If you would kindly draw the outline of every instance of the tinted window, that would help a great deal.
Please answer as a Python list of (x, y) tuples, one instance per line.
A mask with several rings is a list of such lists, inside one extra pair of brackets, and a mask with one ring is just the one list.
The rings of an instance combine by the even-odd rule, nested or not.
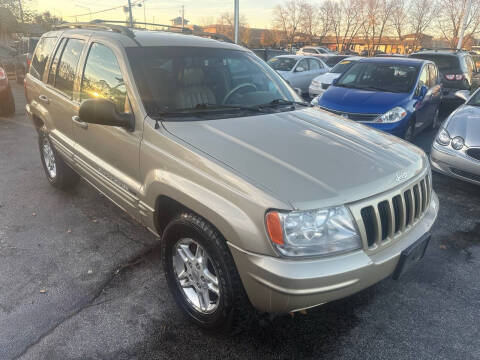
[(48, 77), (48, 84), (49, 84), (53, 86), (55, 81), (55, 77), (56, 71), (60, 57), (63, 51), (64, 46), (66, 42), (66, 38), (63, 38), (60, 43), (56, 50), (54, 58), (50, 66), (50, 71)]
[[(412, 90), (417, 77), (418, 71), (418, 67), (399, 64), (395, 64), (371, 62), (357, 62), (339, 78), (336, 86), (366, 90), (371, 91), (400, 92), (399, 93), (409, 92)], [(425, 81), (428, 82), (428, 73), (426, 70), (425, 75)]]
[(337, 73), (341, 74), (345, 72), (347, 70), (355, 63), (355, 61), (345, 60), (343, 60), (333, 67), (330, 72), (333, 73)]
[(429, 60), (433, 61), (437, 66), (440, 72), (445, 73), (451, 72), (455, 73), (460, 71), (460, 64), (459, 60), (456, 56), (452, 55), (434, 54), (412, 54), (411, 57)]
[(302, 52), (307, 53), (311, 53), (316, 54), (317, 52), (313, 49), (307, 48), (302, 50), (304, 51)]
[(299, 68), (303, 68), (303, 71), (308, 71), (309, 69), (309, 65), (307, 59), (302, 59), (304, 60), (301, 60), (298, 64), (296, 68), (297, 72), (299, 69)]
[(73, 89), (76, 72), (77, 65), (84, 45), (84, 41), (76, 39), (69, 39), (66, 45), (57, 68), (57, 73), (55, 79), (55, 88), (56, 88), (66, 94), (67, 96), (72, 97), (73, 93)]
[[(94, 98), (104, 98), (109, 99), (115, 103), (118, 112), (122, 113), (126, 112), (127, 100), (127, 94), (121, 71), (117, 59), (112, 50), (101, 44), (95, 43), (91, 46), (87, 59), (82, 80), (81, 95), (81, 99)], [(168, 62), (162, 65), (166, 70), (169, 66)]]
[(297, 60), (295, 58), (277, 57), (269, 60), (268, 63), (274, 70), (283, 71), (291, 71), (292, 69), (295, 65)]
[(52, 53), (54, 49), (55, 43), (57, 39), (56, 37), (48, 37), (46, 38), (42, 38), (37, 47), (31, 63), (30, 70), (30, 74), (38, 79), (42, 79), (45, 69), (48, 60)]

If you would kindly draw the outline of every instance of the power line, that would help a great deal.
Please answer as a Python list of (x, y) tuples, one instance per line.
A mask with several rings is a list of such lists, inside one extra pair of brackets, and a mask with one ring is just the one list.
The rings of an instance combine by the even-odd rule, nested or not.
[[(129, 5), (122, 5), (118, 6), (106, 9), (96, 11), (82, 14), (70, 15), (66, 15), (69, 17), (75, 17), (91, 15), (102, 13), (118, 9), (125, 7)], [(132, 6), (136, 5), (144, 0), (137, 0), (131, 3)]]

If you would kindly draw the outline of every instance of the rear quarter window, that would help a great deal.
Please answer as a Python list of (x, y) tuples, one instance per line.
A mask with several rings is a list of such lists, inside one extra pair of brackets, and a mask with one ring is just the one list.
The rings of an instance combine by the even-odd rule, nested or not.
[(429, 60), (435, 63), (440, 72), (445, 74), (450, 73), (458, 73), (462, 71), (461, 67), (460, 62), (458, 57), (453, 55), (431, 54), (415, 54), (411, 57), (422, 59)]
[(30, 74), (36, 78), (42, 80), (46, 65), (54, 49), (57, 38), (55, 37), (45, 37), (40, 40), (37, 47), (31, 63), (30, 70)]

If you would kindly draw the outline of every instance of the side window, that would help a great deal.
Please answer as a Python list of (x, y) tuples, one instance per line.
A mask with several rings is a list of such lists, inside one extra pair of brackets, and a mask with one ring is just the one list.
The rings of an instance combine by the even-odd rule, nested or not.
[(425, 85), (425, 86), (429, 87), (429, 75), (428, 66), (424, 66), (424, 67), (422, 70), (420, 75), (418, 88), (420, 89), (421, 87)]
[(70, 98), (72, 97), (77, 65), (82, 51), (84, 46), (84, 41), (77, 39), (69, 39), (66, 45), (57, 68), (57, 71), (55, 79), (55, 88), (66, 94)]
[(57, 38), (55, 37), (47, 37), (41, 39), (37, 46), (31, 63), (30, 70), (30, 74), (36, 78), (42, 80), (43, 76), (47, 62), (53, 51)]
[(66, 42), (66, 38), (63, 38), (57, 48), (52, 62), (50, 66), (50, 69), (47, 83), (53, 86), (55, 81), (55, 76), (59, 60)]
[(436, 86), (438, 82), (438, 76), (436, 68), (437, 67), (431, 64), (429, 66), (430, 78), (429, 88)]
[(85, 66), (82, 79), (81, 94), (81, 99), (96, 98), (104, 98), (109, 99), (115, 103), (117, 111), (121, 113), (129, 112), (129, 104), (127, 98), (127, 94), (121, 71), (116, 57), (112, 50), (101, 44), (97, 43), (93, 43), (90, 49)]
[(309, 69), (312, 70), (319, 70), (323, 68), (323, 66), (318, 60), (314, 59), (308, 59), (309, 65)]
[(304, 59), (300, 61), (297, 66), (296, 69), (301, 68), (303, 68), (303, 71), (308, 71), (309, 69), (309, 67), (307, 59)]
[(307, 53), (311, 53), (315, 54), (317, 52), (313, 49), (309, 48), (306, 48), (302, 50), (304, 51), (302, 52)]

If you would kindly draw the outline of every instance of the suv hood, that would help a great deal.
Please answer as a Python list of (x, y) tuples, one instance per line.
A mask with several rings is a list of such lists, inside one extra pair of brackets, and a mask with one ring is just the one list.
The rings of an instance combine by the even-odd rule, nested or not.
[(480, 146), (480, 108), (475, 106), (463, 105), (454, 112), (446, 125), (445, 124), (446, 129), (452, 138), (457, 136), (461, 136), (465, 140), (465, 144), (470, 147), (475, 147)]
[(398, 179), (412, 178), (426, 167), (426, 157), (420, 149), (401, 140), (355, 122), (337, 117), (319, 109), (309, 108), (301, 110), (246, 117), (217, 120), (174, 122), (163, 122), (163, 126), (171, 134), (212, 157), (232, 169), (251, 183), (272, 193), (280, 200), (288, 202), (296, 209), (310, 209), (349, 203), (389, 190), (401, 184)]
[(397, 106), (402, 106), (410, 99), (410, 94), (406, 93), (400, 93), (380, 92), (346, 88), (335, 86), (331, 86), (320, 99), (318, 105), (332, 110), (336, 110), (344, 112), (372, 114), (383, 114)]

